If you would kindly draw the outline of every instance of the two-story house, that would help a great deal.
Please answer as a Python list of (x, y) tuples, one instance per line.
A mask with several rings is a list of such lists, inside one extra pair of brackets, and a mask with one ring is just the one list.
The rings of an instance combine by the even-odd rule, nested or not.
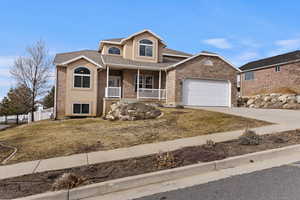
[(120, 100), (127, 101), (159, 101), (164, 104), (176, 105), (205, 106), (229, 106), (236, 105), (237, 84), (236, 77), (239, 71), (234, 66), (217, 54), (208, 52), (204, 52), (194, 55), (167, 48), (165, 42), (157, 35), (149, 30), (143, 30), (124, 38), (108, 39), (100, 41), (98, 50), (87, 50), (57, 54), (54, 63), (56, 66), (56, 80), (55, 113), (57, 118), (61, 118), (75, 116), (99, 116), (106, 112), (108, 108), (112, 103)]
[(250, 62), (240, 67), (240, 70), (242, 70), (241, 79), (241, 96), (250, 96), (258, 94), (267, 93), (272, 93), (291, 92), (299, 94), (300, 92), (300, 50), (287, 53), (266, 58)]

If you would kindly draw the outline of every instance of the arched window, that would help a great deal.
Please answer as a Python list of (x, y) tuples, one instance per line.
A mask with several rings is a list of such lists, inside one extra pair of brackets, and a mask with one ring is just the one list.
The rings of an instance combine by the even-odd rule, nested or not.
[(109, 48), (108, 52), (109, 54), (113, 54), (120, 55), (120, 49), (116, 47), (113, 47)]
[(143, 39), (139, 41), (139, 55), (141, 56), (145, 56), (152, 57), (153, 55), (153, 42), (151, 40), (145, 39)]
[(90, 88), (90, 77), (91, 75), (90, 70), (84, 67), (79, 67), (74, 70), (74, 87), (77, 88)]
[(213, 66), (213, 62), (211, 60), (207, 59), (205, 61), (204, 59), (204, 63), (203, 61), (204, 65), (209, 66)]

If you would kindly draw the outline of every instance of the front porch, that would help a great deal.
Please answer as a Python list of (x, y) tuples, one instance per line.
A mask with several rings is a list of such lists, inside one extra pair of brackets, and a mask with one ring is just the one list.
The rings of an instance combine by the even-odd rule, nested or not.
[(114, 68), (107, 67), (106, 81), (105, 94), (105, 98), (127, 99), (146, 100), (166, 100), (166, 73), (161, 70), (154, 71), (150, 70), (145, 70), (135, 69), (137, 70), (129, 69), (124, 69), (122, 70)]

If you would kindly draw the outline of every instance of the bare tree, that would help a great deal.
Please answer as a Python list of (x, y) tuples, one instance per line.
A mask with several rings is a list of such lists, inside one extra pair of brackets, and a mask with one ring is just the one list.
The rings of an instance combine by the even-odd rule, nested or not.
[(40, 40), (33, 45), (27, 48), (26, 51), (27, 55), (23, 57), (20, 57), (15, 60), (14, 64), (11, 68), (10, 72), (12, 76), (16, 81), (18, 85), (22, 85), (30, 89), (31, 93), (31, 117), (34, 122), (34, 115), (36, 100), (37, 97), (44, 94), (48, 88), (48, 82), (51, 75), (51, 69), (52, 63), (49, 57), (47, 48), (44, 42)]

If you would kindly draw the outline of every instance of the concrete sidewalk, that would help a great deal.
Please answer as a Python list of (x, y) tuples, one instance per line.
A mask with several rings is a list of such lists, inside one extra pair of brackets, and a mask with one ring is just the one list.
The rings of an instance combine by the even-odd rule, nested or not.
[[(138, 157), (157, 153), (161, 151), (171, 151), (185, 147), (205, 144), (207, 140), (212, 140), (216, 142), (220, 142), (235, 139), (239, 137), (243, 130), (237, 130), (239, 131), (234, 131), (218, 133), (188, 138), (179, 139), (170, 141), (139, 145), (127, 148), (123, 148), (112, 150), (79, 154), (63, 157), (58, 157), (49, 159), (33, 161), (3, 166), (0, 167), (0, 179), (18, 176), (27, 174), (74, 167), (92, 164)], [(296, 119), (289, 121), (287, 116), (282, 117), (282, 121), (279, 121), (279, 116), (272, 119), (273, 113), (268, 113), (269, 117), (263, 117), (268, 121), (280, 124), (278, 124), (256, 128), (253, 129), (259, 134), (268, 134), (276, 132), (292, 130), (300, 128), (300, 112), (290, 111), (296, 113), (291, 113), (291, 118), (296, 117)], [(261, 119), (263, 115), (258, 114), (251, 114), (251, 112), (255, 113), (257, 112), (250, 109), (243, 111), (238, 110), (236, 111), (229, 109), (224, 111), (218, 110), (213, 111), (225, 112), (228, 113), (238, 115), (245, 115), (244, 112), (249, 111), (248, 117), (255, 115), (260, 115), (258, 116), (253, 116), (253, 118)], [(243, 114), (235, 113), (237, 112), (241, 112)]]
[(0, 131), (4, 130), (10, 127), (10, 125), (0, 125)]

